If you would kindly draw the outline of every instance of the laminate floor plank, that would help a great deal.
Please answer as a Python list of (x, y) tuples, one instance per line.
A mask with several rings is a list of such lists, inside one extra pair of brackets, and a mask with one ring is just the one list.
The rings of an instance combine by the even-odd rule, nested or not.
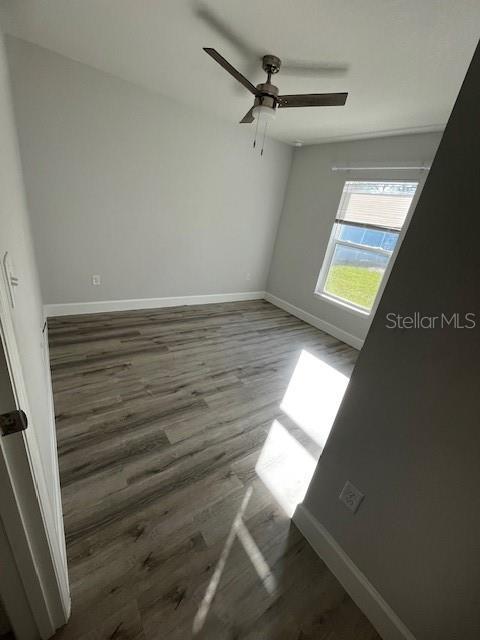
[[(48, 323), (63, 507), (72, 595), (72, 618), (56, 635), (63, 640), (379, 640), (379, 636), (298, 531), (287, 514), (321, 453), (319, 435), (296, 411), (283, 405), (287, 390), (306, 357), (319, 364), (323, 375), (349, 376), (357, 356), (355, 350), (264, 301), (241, 302), (51, 318)], [(318, 384), (308, 402), (319, 414), (313, 419), (319, 430), (322, 426), (322, 393), (331, 393)]]

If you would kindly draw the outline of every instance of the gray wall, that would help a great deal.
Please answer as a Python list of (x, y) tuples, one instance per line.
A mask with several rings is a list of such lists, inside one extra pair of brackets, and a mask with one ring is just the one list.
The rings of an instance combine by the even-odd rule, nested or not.
[(38, 276), (29, 221), (24, 196), (24, 190), (9, 88), (7, 63), (3, 45), (3, 38), (0, 31), (0, 150), (0, 241), (0, 261), (6, 252), (10, 253), (20, 285), (16, 288), (16, 306), (11, 312), (33, 421), (30, 428), (35, 430), (52, 503), (52, 513), (56, 512), (55, 499), (58, 480), (57, 474), (55, 434), (50, 411), (50, 389), (47, 374), (42, 331), (44, 321)]
[[(264, 290), (292, 154), (289, 146), (269, 140), (263, 159), (252, 150), (253, 128), (221, 122), (148, 91), (23, 41), (8, 38), (7, 44), (21, 152), (44, 299), (45, 303), (60, 303)], [(101, 274), (102, 286), (91, 286), (92, 274)], [(182, 73), (180, 66), (171, 73)]]
[(345, 180), (402, 179), (424, 180), (423, 174), (419, 172), (394, 171), (356, 172), (332, 172), (333, 165), (361, 166), (376, 166), (417, 165), (424, 162), (431, 163), (442, 134), (418, 134), (312, 146), (296, 150), (288, 184), (284, 207), (278, 231), (267, 287), (269, 292), (352, 335), (356, 338), (363, 340), (371, 323), (371, 317), (346, 309), (315, 295), (314, 291), (322, 264)]
[[(480, 564), (479, 560), (480, 520), (478, 489), (480, 482), (480, 310), (479, 299), (480, 264), (479, 167), (480, 147), (480, 52), (477, 53), (455, 107), (392, 273), (322, 456), (304, 502), (310, 513), (321, 522), (419, 640), (480, 639)], [(392, 312), (408, 315), (416, 311), (426, 315), (476, 312), (478, 326), (472, 330), (447, 328), (394, 330), (386, 328), (386, 314)], [(349, 512), (337, 498), (347, 478), (367, 495), (356, 516)]]

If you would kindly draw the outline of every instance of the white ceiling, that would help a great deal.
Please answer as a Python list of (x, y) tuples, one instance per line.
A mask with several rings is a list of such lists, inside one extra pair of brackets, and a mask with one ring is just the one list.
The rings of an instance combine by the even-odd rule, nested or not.
[[(252, 48), (261, 53), (273, 53), (283, 58), (348, 65), (345, 75), (326, 74), (316, 77), (294, 77), (280, 73), (275, 79), (282, 93), (350, 91), (346, 107), (280, 109), (270, 135), (288, 142), (300, 140), (306, 143), (383, 134), (442, 129), (447, 120), (480, 34), (480, 0), (204, 0), (203, 4)], [(1, 0), (2, 24), (7, 32), (185, 103), (216, 114), (238, 126), (238, 121), (252, 104), (252, 96), (234, 81), (201, 50), (204, 45), (216, 48), (256, 84), (266, 78), (254, 55), (247, 55), (199, 17), (200, 0)]]

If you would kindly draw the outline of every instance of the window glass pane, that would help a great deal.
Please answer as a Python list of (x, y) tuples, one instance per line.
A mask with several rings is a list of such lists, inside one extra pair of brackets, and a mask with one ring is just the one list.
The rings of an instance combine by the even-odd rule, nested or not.
[(418, 186), (418, 182), (388, 181), (346, 181), (343, 190), (324, 263), (315, 292), (327, 294), (368, 311), (372, 308), (387, 266), (395, 248)]
[(395, 247), (399, 233), (378, 229), (372, 229), (368, 227), (344, 224), (339, 224), (338, 238), (347, 242), (352, 242), (370, 247), (379, 248), (391, 252)]
[(361, 181), (346, 181), (344, 191), (348, 191), (353, 193), (383, 194), (406, 195), (414, 196), (419, 182), (377, 181), (373, 182)]
[(338, 238), (344, 241), (348, 242), (352, 242), (360, 244), (362, 243), (365, 233), (365, 228), (346, 224), (339, 224), (339, 229)]
[(366, 309), (370, 310), (373, 304), (390, 257), (377, 254), (371, 251), (336, 245), (324, 287), (324, 292)]

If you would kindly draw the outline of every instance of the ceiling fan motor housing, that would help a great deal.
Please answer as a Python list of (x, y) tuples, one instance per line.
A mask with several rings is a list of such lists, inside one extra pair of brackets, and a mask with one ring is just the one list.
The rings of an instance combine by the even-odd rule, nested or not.
[(263, 70), (268, 74), (274, 74), (278, 73), (281, 67), (281, 60), (276, 56), (271, 54), (263, 56), (262, 63)]

